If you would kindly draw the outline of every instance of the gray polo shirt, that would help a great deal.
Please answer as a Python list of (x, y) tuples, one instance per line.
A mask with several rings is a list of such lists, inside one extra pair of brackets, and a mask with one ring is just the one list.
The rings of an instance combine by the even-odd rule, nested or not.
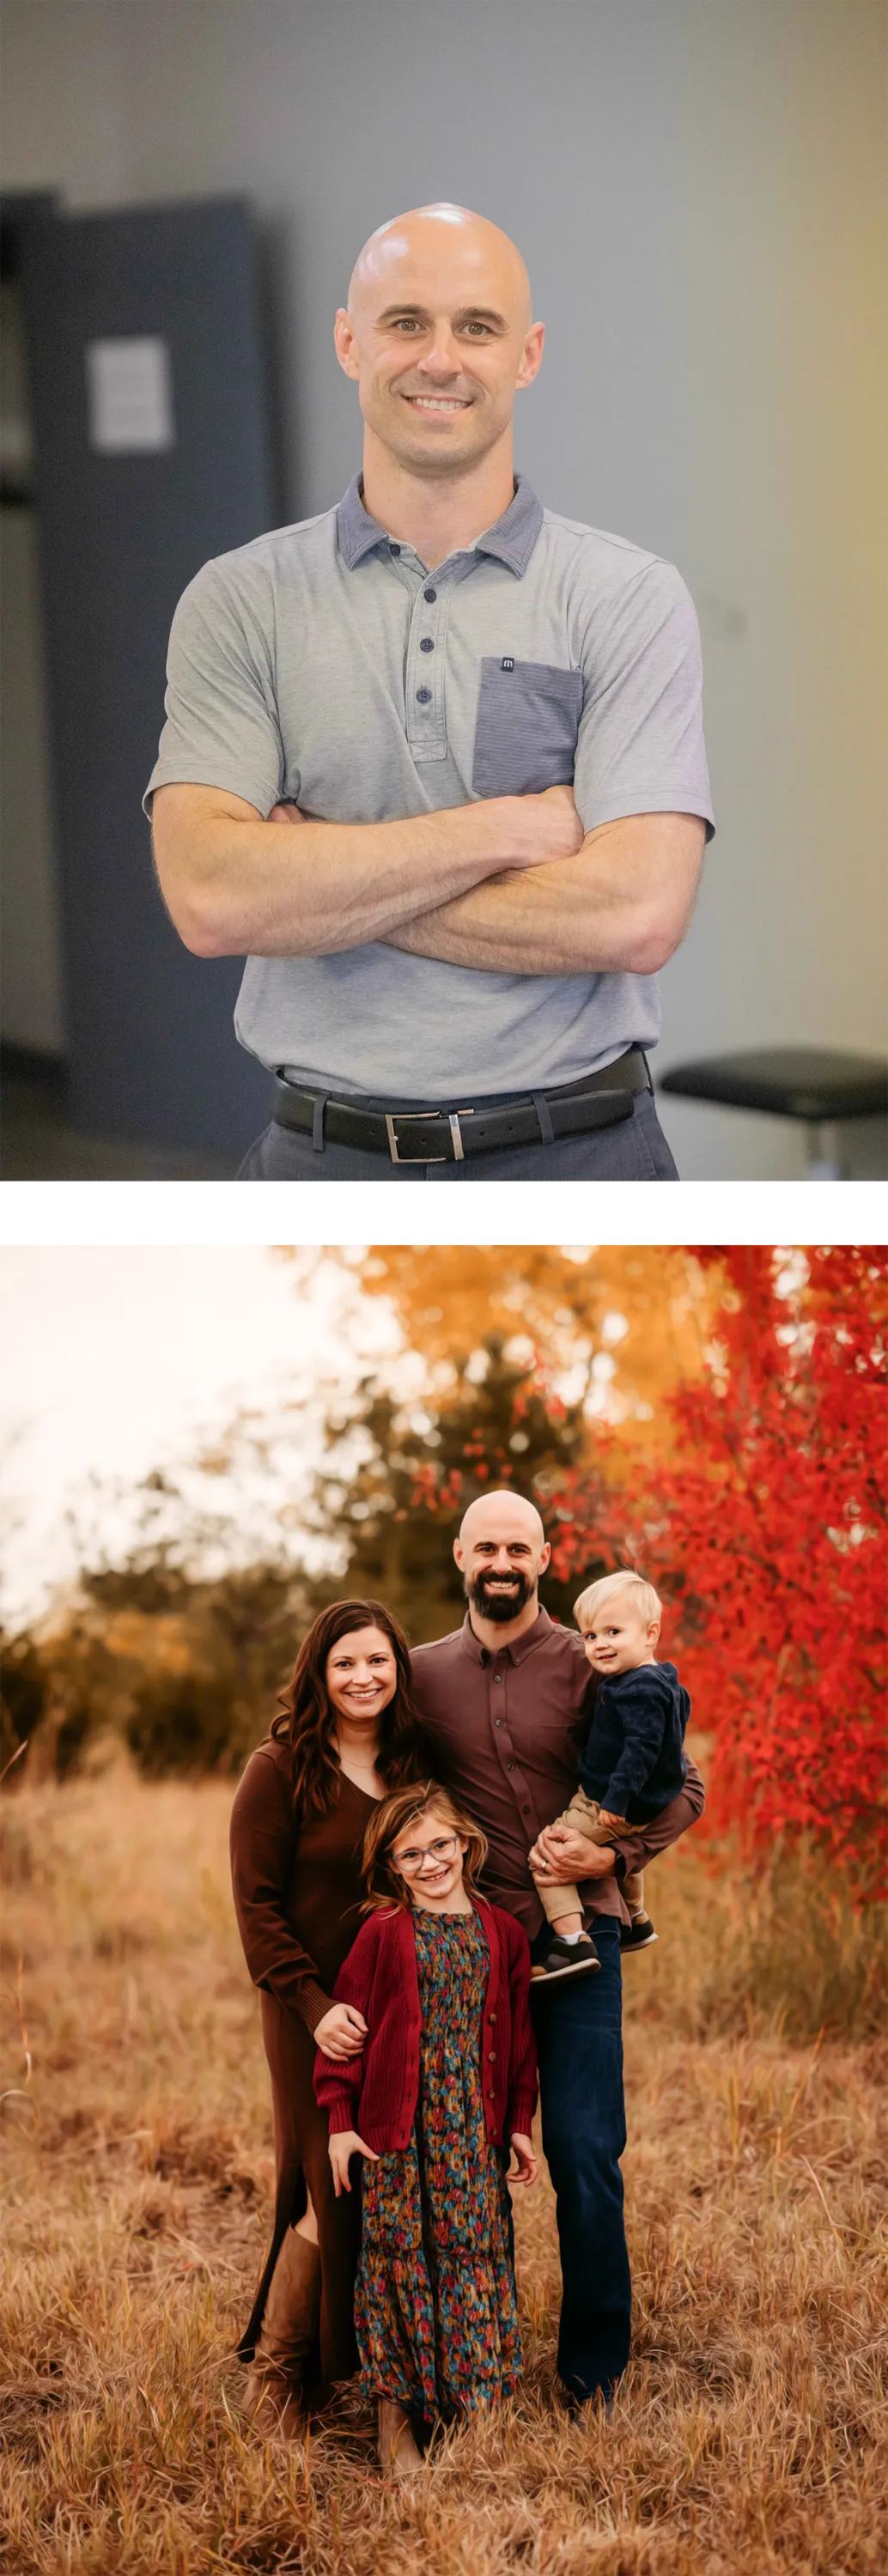
[[(714, 828), (702, 729), (699, 633), (692, 599), (673, 565), (614, 536), (545, 510), (521, 477), (510, 506), (491, 529), (429, 572), (409, 545), (391, 539), (364, 509), (358, 476), (337, 508), (254, 541), (206, 565), (185, 591), (172, 623), (164, 731), (144, 803), (166, 782), (206, 783), (245, 798), (265, 817), (278, 800), (294, 800), (308, 818), (373, 824), (571, 781), (584, 829), (636, 812), (689, 811)], [(377, 941), (320, 957), (250, 957), (234, 1015), (239, 1042), (268, 1066), (333, 1092), (359, 1091), (407, 1100), (454, 1100), (573, 1082), (635, 1044), (654, 1045), (660, 1028), (655, 978), (622, 973), (547, 976), (483, 971), (412, 956)]]

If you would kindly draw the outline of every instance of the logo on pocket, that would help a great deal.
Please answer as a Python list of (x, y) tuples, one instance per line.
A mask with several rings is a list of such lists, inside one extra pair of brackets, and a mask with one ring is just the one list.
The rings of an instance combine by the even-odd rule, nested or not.
[(572, 781), (584, 692), (583, 672), (578, 668), (529, 662), (508, 654), (481, 658), (472, 777), (473, 792), (482, 798), (541, 792), (554, 784)]

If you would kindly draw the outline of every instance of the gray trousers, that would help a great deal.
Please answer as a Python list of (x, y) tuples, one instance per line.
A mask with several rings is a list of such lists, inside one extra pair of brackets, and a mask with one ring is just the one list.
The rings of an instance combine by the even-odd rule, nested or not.
[(632, 1180), (659, 1181), (679, 1178), (671, 1153), (660, 1127), (652, 1095), (642, 1091), (634, 1100), (632, 1117), (618, 1124), (545, 1144), (521, 1146), (470, 1157), (461, 1162), (393, 1164), (386, 1155), (329, 1143), (316, 1152), (310, 1135), (271, 1123), (248, 1152), (237, 1176), (239, 1180), (459, 1182), (513, 1181)]

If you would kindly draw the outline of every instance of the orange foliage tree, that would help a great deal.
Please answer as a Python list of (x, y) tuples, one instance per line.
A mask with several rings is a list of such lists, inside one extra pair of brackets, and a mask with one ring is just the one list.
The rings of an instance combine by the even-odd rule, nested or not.
[(391, 1301), (409, 1347), (422, 1353), (432, 1371), (453, 1374), (493, 1336), (531, 1365), (543, 1389), (568, 1381), (571, 1400), (592, 1405), (591, 1421), (599, 1414), (620, 1424), (622, 1446), (645, 1454), (671, 1446), (675, 1432), (662, 1398), (671, 1387), (704, 1376), (718, 1286), (685, 1246), (371, 1246), (360, 1258), (359, 1274), (364, 1293)]

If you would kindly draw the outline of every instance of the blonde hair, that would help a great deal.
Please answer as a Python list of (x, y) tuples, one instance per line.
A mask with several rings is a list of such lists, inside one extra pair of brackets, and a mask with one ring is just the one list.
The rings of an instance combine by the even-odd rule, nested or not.
[(646, 1628), (661, 1620), (662, 1604), (652, 1585), (635, 1569), (625, 1568), (601, 1578), (586, 1588), (574, 1602), (574, 1615), (580, 1628), (589, 1623), (604, 1603), (624, 1592), (628, 1593)]
[(467, 1815), (438, 1783), (430, 1780), (411, 1787), (402, 1788), (381, 1802), (366, 1828), (361, 1867), (368, 1892), (362, 1910), (366, 1912), (394, 1905), (406, 1909), (412, 1904), (408, 1884), (391, 1859), (393, 1846), (404, 1829), (432, 1812), (468, 1843), (463, 1865), (463, 1878), (471, 1894), (475, 1892), (475, 1881), (487, 1858), (488, 1842), (474, 1819)]

